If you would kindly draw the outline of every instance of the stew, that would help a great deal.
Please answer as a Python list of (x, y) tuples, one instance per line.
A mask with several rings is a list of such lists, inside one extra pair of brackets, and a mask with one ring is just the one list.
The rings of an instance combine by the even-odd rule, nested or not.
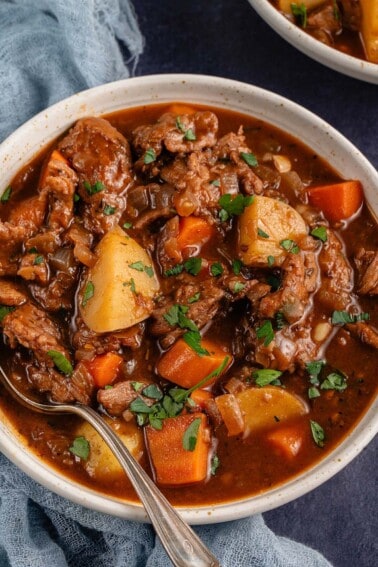
[(314, 38), (346, 54), (374, 63), (378, 63), (378, 0), (300, 0), (296, 2), (289, 0), (271, 0), (272, 4), (289, 19)]
[[(375, 396), (377, 355), (378, 228), (364, 201), (360, 181), (342, 179), (332, 168), (299, 141), (261, 121), (228, 110), (173, 104), (128, 109), (103, 118), (85, 117), (25, 167), (2, 192), (0, 208), (0, 323), (2, 330), (1, 364), (20, 388), (35, 396), (51, 395), (56, 401), (89, 403), (106, 419), (174, 504), (215, 503), (248, 496), (273, 487), (308, 468), (334, 448), (361, 417)], [(32, 450), (67, 476), (100, 491), (136, 501), (135, 493), (112, 455), (89, 425), (72, 416), (45, 417), (22, 408), (0, 389), (0, 405)]]

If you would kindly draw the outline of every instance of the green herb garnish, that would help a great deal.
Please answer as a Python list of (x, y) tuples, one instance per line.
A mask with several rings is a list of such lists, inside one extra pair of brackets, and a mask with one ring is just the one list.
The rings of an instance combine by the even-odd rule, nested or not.
[(75, 438), (72, 444), (69, 448), (69, 451), (74, 455), (84, 460), (87, 460), (89, 456), (90, 450), (90, 445), (88, 441), (85, 437), (81, 436)]
[(328, 237), (327, 236), (327, 231), (325, 227), (324, 226), (321, 226), (314, 228), (310, 233), (312, 236), (322, 241), (322, 242), (326, 242)]
[(247, 165), (251, 166), (249, 167), (254, 167), (258, 165), (258, 161), (256, 157), (253, 153), (247, 152), (240, 152), (240, 156)]
[(123, 228), (125, 229), (129, 229), (133, 227), (131, 226), (133, 226), (131, 222), (124, 222), (123, 224)]
[(211, 265), (210, 270), (211, 275), (215, 277), (219, 277), (223, 272), (223, 267), (221, 263), (217, 262)]
[(87, 194), (91, 196), (105, 190), (105, 187), (103, 183), (99, 181), (95, 182), (92, 186), (88, 181), (83, 181), (83, 185), (87, 192)]
[(366, 321), (370, 319), (370, 315), (364, 312), (354, 315), (351, 314), (346, 311), (335, 311), (332, 313), (332, 317), (331, 321), (333, 325), (341, 325), (360, 322), (362, 321)]
[(232, 291), (235, 293), (235, 294), (240, 292), (243, 291), (246, 286), (246, 284), (240, 282), (236, 282)]
[(310, 420), (310, 425), (312, 436), (315, 442), (319, 447), (323, 447), (324, 445), (325, 435), (324, 430), (316, 421), (312, 420)]
[(275, 261), (275, 260), (274, 256), (270, 255), (267, 258), (267, 262), (269, 267), (272, 267), (274, 265)]
[(257, 230), (258, 237), (259, 235), (262, 238), (267, 239), (269, 238), (269, 234), (268, 234), (261, 229), (259, 227)]
[(184, 268), (184, 265), (182, 264), (178, 264), (169, 269), (164, 271), (164, 276), (168, 277), (172, 276), (176, 276), (183, 272)]
[(1, 195), (0, 200), (1, 203), (4, 204), (8, 202), (11, 196), (12, 190), (11, 186), (8, 186)]
[(156, 154), (153, 148), (148, 148), (150, 149), (147, 149), (143, 157), (144, 163), (145, 164), (147, 165), (154, 162), (156, 159)]
[(215, 454), (212, 458), (211, 460), (211, 464), (210, 471), (212, 476), (213, 476), (217, 473), (216, 472), (220, 465), (220, 461), (219, 457)]
[(268, 346), (274, 339), (274, 333), (271, 321), (267, 320), (265, 320), (261, 326), (256, 329), (256, 334), (257, 338), (261, 339), (265, 339), (264, 342), (264, 346)]
[(188, 299), (188, 303), (190, 304), (195, 303), (199, 300), (201, 295), (200, 292), (196, 292), (195, 294)]
[(287, 251), (293, 254), (298, 254), (300, 250), (298, 245), (293, 240), (289, 239), (285, 239), (281, 241), (280, 242), (280, 246)]
[(51, 358), (58, 370), (67, 375), (71, 375), (73, 371), (73, 368), (70, 362), (61, 352), (54, 350), (49, 350), (48, 352), (47, 350), (47, 355)]
[(232, 261), (232, 268), (233, 272), (235, 275), (239, 275), (241, 271), (241, 269), (243, 265), (241, 260), (237, 259), (236, 259)]
[(201, 342), (202, 338), (199, 331), (189, 330), (182, 337), (186, 344), (200, 356), (207, 356), (210, 354), (206, 349), (202, 347)]
[(5, 306), (0, 306), (0, 323), (4, 318), (4, 317), (10, 313), (10, 312), (14, 311), (15, 307)]
[(103, 213), (108, 216), (113, 215), (115, 213), (116, 209), (116, 207), (108, 205), (105, 205), (103, 209)]
[(245, 196), (241, 194), (236, 195), (234, 198), (229, 194), (226, 194), (221, 196), (218, 202), (221, 207), (221, 210), (219, 214), (222, 221), (227, 220), (230, 216), (235, 215), (241, 215), (246, 207), (252, 204), (254, 197), (252, 196)]
[(201, 269), (202, 265), (202, 258), (198, 257), (193, 257), (188, 259), (188, 260), (184, 262), (184, 267), (185, 271), (194, 276), (198, 275)]
[(153, 277), (154, 273), (153, 268), (150, 266), (145, 265), (142, 261), (138, 261), (131, 264), (129, 264), (129, 267), (137, 271), (142, 272), (144, 271), (149, 277)]
[(346, 376), (340, 372), (333, 372), (329, 374), (321, 384), (320, 388), (326, 390), (334, 390), (342, 392), (347, 388)]
[(309, 399), (313, 399), (319, 397), (320, 395), (320, 393), (317, 387), (313, 386), (308, 389), (308, 395)]
[(93, 282), (89, 281), (86, 285), (85, 289), (84, 290), (82, 302), (82, 306), (85, 307), (85, 306), (90, 299), (94, 296), (94, 292), (95, 288)]
[(41, 255), (37, 255), (34, 260), (33, 263), (33, 265), (39, 265), (44, 262), (44, 257)]
[(280, 380), (277, 379), (282, 375), (281, 371), (270, 369), (260, 369), (253, 372), (251, 376), (255, 379), (255, 383), (260, 387), (263, 387), (270, 384), (278, 386), (282, 385)]
[(307, 24), (307, 8), (305, 4), (304, 3), (300, 4), (292, 3), (290, 6), (292, 13), (296, 19), (297, 19), (299, 24), (302, 28), (306, 28)]
[(194, 451), (196, 446), (199, 428), (201, 424), (201, 418), (195, 418), (190, 424), (185, 431), (183, 436), (182, 443), (184, 449), (190, 451)]

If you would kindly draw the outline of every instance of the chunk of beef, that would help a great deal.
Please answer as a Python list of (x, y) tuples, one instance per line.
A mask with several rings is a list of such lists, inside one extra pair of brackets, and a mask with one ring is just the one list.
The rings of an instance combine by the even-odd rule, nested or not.
[(131, 171), (131, 156), (128, 141), (107, 121), (100, 118), (86, 118), (78, 121), (61, 142), (58, 147), (64, 156), (68, 159), (79, 178), (79, 194), (82, 200), (84, 228), (99, 234), (105, 233), (118, 223), (126, 204), (123, 194), (127, 188), (132, 178)]
[(27, 301), (28, 297), (26, 292), (21, 285), (15, 282), (2, 278), (0, 278), (0, 304), (8, 306), (17, 306), (21, 305)]
[(282, 265), (283, 277), (280, 289), (272, 293), (265, 295), (261, 300), (258, 311), (260, 318), (274, 318), (277, 312), (282, 312), (285, 318), (289, 323), (293, 323), (299, 320), (304, 314), (307, 308), (310, 307), (310, 296), (316, 289), (318, 270), (315, 255), (313, 251), (302, 251), (297, 254), (288, 254)]
[(133, 227), (140, 230), (144, 229), (159, 219), (167, 219), (174, 215), (173, 200), (174, 188), (167, 183), (162, 184), (152, 183), (145, 185), (140, 185), (130, 188), (127, 194), (127, 211), (131, 217), (138, 215), (136, 219), (133, 223)]
[(61, 234), (59, 230), (41, 229), (40, 231), (30, 238), (25, 242), (25, 249), (28, 251), (34, 248), (40, 254), (44, 255), (53, 254), (57, 249), (61, 247), (61, 240), (60, 238)]
[(193, 114), (183, 114), (179, 117), (172, 113), (166, 113), (161, 116), (156, 123), (152, 125), (140, 126), (133, 131), (132, 138), (133, 145), (139, 155), (143, 154), (150, 149), (154, 150), (156, 156), (160, 155), (165, 148), (172, 153), (187, 153), (205, 148), (214, 146), (218, 129), (218, 120), (215, 114), (209, 111), (199, 111)]
[(318, 258), (319, 265), (321, 272), (322, 285), (319, 291), (317, 297), (325, 308), (327, 308), (330, 312), (334, 310), (345, 310), (350, 304), (352, 300), (351, 295), (353, 288), (353, 271), (346, 257), (342, 243), (336, 235), (331, 229), (327, 229), (327, 241), (323, 245)]
[(73, 304), (74, 298), (76, 278), (76, 270), (72, 270), (72, 273), (67, 273), (59, 270), (56, 275), (52, 277), (47, 288), (36, 284), (30, 284), (30, 290), (35, 300), (45, 309), (50, 312), (55, 312), (61, 309), (71, 309)]
[(353, 31), (359, 32), (361, 29), (361, 21), (362, 17), (361, 10), (361, 4), (360, 0), (338, 0), (341, 5), (342, 17), (342, 23), (344, 27)]
[(135, 350), (139, 348), (141, 344), (145, 327), (145, 323), (141, 322), (129, 328), (115, 333), (99, 334), (92, 331), (86, 326), (82, 319), (78, 317), (76, 320), (76, 325), (77, 329), (72, 338), (72, 342), (76, 352), (76, 359), (87, 358), (91, 358), (96, 354), (102, 354), (108, 352), (118, 352), (122, 347), (126, 347)]
[(58, 327), (48, 316), (44, 311), (35, 306), (30, 303), (25, 303), (14, 310), (5, 316), (2, 321), (4, 334), (8, 339), (11, 348), (16, 348), (18, 344), (28, 349), (32, 350), (37, 360), (48, 367), (52, 368), (54, 364), (51, 358), (47, 353), (51, 350), (60, 351), (66, 358), (70, 359), (70, 355), (62, 343), (62, 338)]
[[(127, 409), (128, 409), (132, 401), (139, 397), (148, 405), (152, 405), (155, 401), (150, 398), (148, 398), (138, 393), (133, 386), (133, 381), (124, 381), (115, 384), (111, 389), (100, 389), (97, 394), (97, 399), (98, 401), (110, 415), (119, 416)], [(141, 382), (145, 387), (149, 384)]]
[(364, 295), (378, 295), (378, 251), (368, 251), (363, 248), (360, 248), (355, 257), (355, 263), (359, 272), (359, 276), (358, 293)]
[(40, 192), (39, 194), (17, 203), (10, 212), (9, 217), (9, 224), (18, 228), (18, 231), (14, 228), (13, 232), (13, 236), (16, 237), (18, 232), (20, 240), (23, 240), (27, 237), (37, 232), (41, 227), (44, 221), (46, 215), (47, 201), (47, 195)]
[(41, 180), (40, 191), (41, 195), (47, 195), (49, 203), (49, 212), (47, 222), (48, 226), (53, 229), (63, 229), (67, 228), (73, 218), (74, 198), (75, 189), (78, 182), (78, 177), (74, 170), (64, 161), (50, 157)]
[(93, 239), (93, 235), (77, 222), (71, 224), (69, 229), (65, 235), (65, 241), (74, 245), (73, 252), (75, 258), (81, 263), (88, 267), (93, 267), (96, 261), (96, 256), (91, 250)]
[(163, 271), (164, 272), (173, 267), (174, 265), (182, 263), (183, 259), (181, 251), (178, 247), (177, 238), (179, 234), (179, 217), (176, 215), (165, 223), (158, 236), (157, 241), (156, 252), (159, 263)]
[(317, 9), (311, 11), (308, 16), (307, 21), (307, 28), (310, 33), (319, 40), (329, 45), (333, 45), (333, 35), (341, 31), (342, 27), (342, 24), (340, 16), (335, 8), (334, 0), (328, 0), (327, 4), (321, 6)]
[(49, 270), (48, 265), (45, 258), (41, 255), (35, 252), (25, 254), (21, 259), (17, 275), (28, 281), (33, 281), (37, 282), (42, 285), (47, 285), (49, 278)]
[(94, 391), (94, 383), (91, 374), (83, 363), (79, 363), (75, 368), (72, 374), (68, 377), (63, 375), (53, 368), (37, 367), (31, 364), (27, 370), (29, 380), (35, 389), (42, 393), (50, 392), (53, 400), (62, 403), (68, 403), (77, 401), (86, 405), (90, 405)]

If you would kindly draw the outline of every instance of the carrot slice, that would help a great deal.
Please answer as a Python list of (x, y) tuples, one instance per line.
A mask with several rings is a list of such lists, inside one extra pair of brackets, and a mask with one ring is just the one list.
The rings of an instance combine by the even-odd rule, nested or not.
[(274, 447), (278, 453), (288, 459), (291, 459), (297, 456), (302, 446), (304, 439), (304, 431), (297, 425), (288, 425), (286, 426), (277, 426), (276, 429), (269, 432), (266, 437), (268, 443)]
[(206, 221), (199, 217), (190, 216), (186, 217), (181, 217), (179, 225), (179, 233), (177, 237), (177, 247), (182, 253), (189, 247), (195, 247), (199, 249), (208, 241), (209, 241), (213, 234), (213, 227)]
[(350, 180), (338, 183), (310, 188), (308, 194), (310, 204), (317, 207), (322, 210), (327, 219), (332, 222), (336, 222), (350, 217), (358, 211), (363, 201), (363, 190), (360, 181), (356, 180)]
[[(145, 437), (155, 481), (159, 484), (172, 486), (202, 482), (207, 477), (208, 460), (210, 445), (210, 437), (205, 415), (200, 413), (185, 414), (163, 420), (163, 429), (158, 430), (149, 425), (145, 427)], [(190, 432), (189, 427), (192, 431), (192, 444), (189, 449), (185, 442)]]
[(107, 385), (109, 385), (117, 378), (120, 367), (123, 360), (121, 356), (111, 352), (96, 356), (94, 359), (88, 362), (88, 367), (93, 377), (96, 387), (102, 388)]
[(213, 397), (211, 393), (209, 391), (201, 389), (196, 389), (191, 393), (190, 397), (194, 403), (202, 409), (203, 409), (206, 404), (207, 401)]
[[(201, 346), (210, 353), (209, 355), (200, 356), (182, 339), (178, 339), (175, 343), (158, 361), (157, 368), (158, 373), (164, 378), (184, 388), (190, 388), (194, 386), (209, 374), (218, 368), (227, 356), (229, 357), (228, 366), (232, 363), (232, 356), (225, 351), (221, 346), (209, 340), (205, 339), (201, 340)], [(207, 386), (213, 383), (217, 379), (214, 377), (205, 385)]]

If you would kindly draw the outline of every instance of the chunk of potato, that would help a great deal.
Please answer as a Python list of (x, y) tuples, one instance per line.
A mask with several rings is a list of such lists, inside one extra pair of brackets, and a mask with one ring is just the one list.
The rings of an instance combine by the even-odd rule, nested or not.
[(361, 31), (362, 37), (367, 59), (371, 62), (378, 63), (378, 0), (360, 0), (362, 15), (362, 27)]
[(255, 196), (252, 204), (245, 208), (244, 212), (239, 216), (239, 255), (244, 264), (250, 266), (256, 266), (267, 265), (269, 256), (274, 258), (274, 265), (281, 265), (288, 252), (279, 243), (284, 240), (291, 240), (295, 241), (307, 234), (307, 228), (303, 219), (297, 211), (287, 204), (272, 198), (261, 196)]
[(81, 315), (87, 326), (92, 330), (99, 333), (114, 331), (130, 327), (147, 318), (153, 309), (152, 299), (159, 289), (159, 282), (153, 269), (151, 260), (147, 253), (140, 245), (117, 226), (107, 233), (101, 240), (96, 249), (97, 260), (93, 268), (89, 269), (87, 276), (79, 296), (79, 303)]
[(308, 407), (304, 400), (282, 388), (275, 386), (265, 386), (267, 387), (257, 388), (253, 387), (236, 394), (238, 402), (244, 416), (245, 429), (244, 433), (245, 435), (273, 428), (277, 424), (299, 417), (309, 412)]
[[(85, 422), (78, 427), (76, 433), (77, 437), (82, 436), (89, 442), (90, 448), (89, 458), (83, 462), (85, 468), (88, 474), (102, 480), (108, 480), (111, 482), (121, 475), (125, 474), (119, 462), (107, 445), (93, 427), (89, 423)], [(104, 418), (121, 439), (124, 444), (136, 459), (140, 460), (143, 454), (144, 446), (143, 435), (141, 431), (134, 422), (126, 422), (120, 419), (115, 420), (104, 417)]]

